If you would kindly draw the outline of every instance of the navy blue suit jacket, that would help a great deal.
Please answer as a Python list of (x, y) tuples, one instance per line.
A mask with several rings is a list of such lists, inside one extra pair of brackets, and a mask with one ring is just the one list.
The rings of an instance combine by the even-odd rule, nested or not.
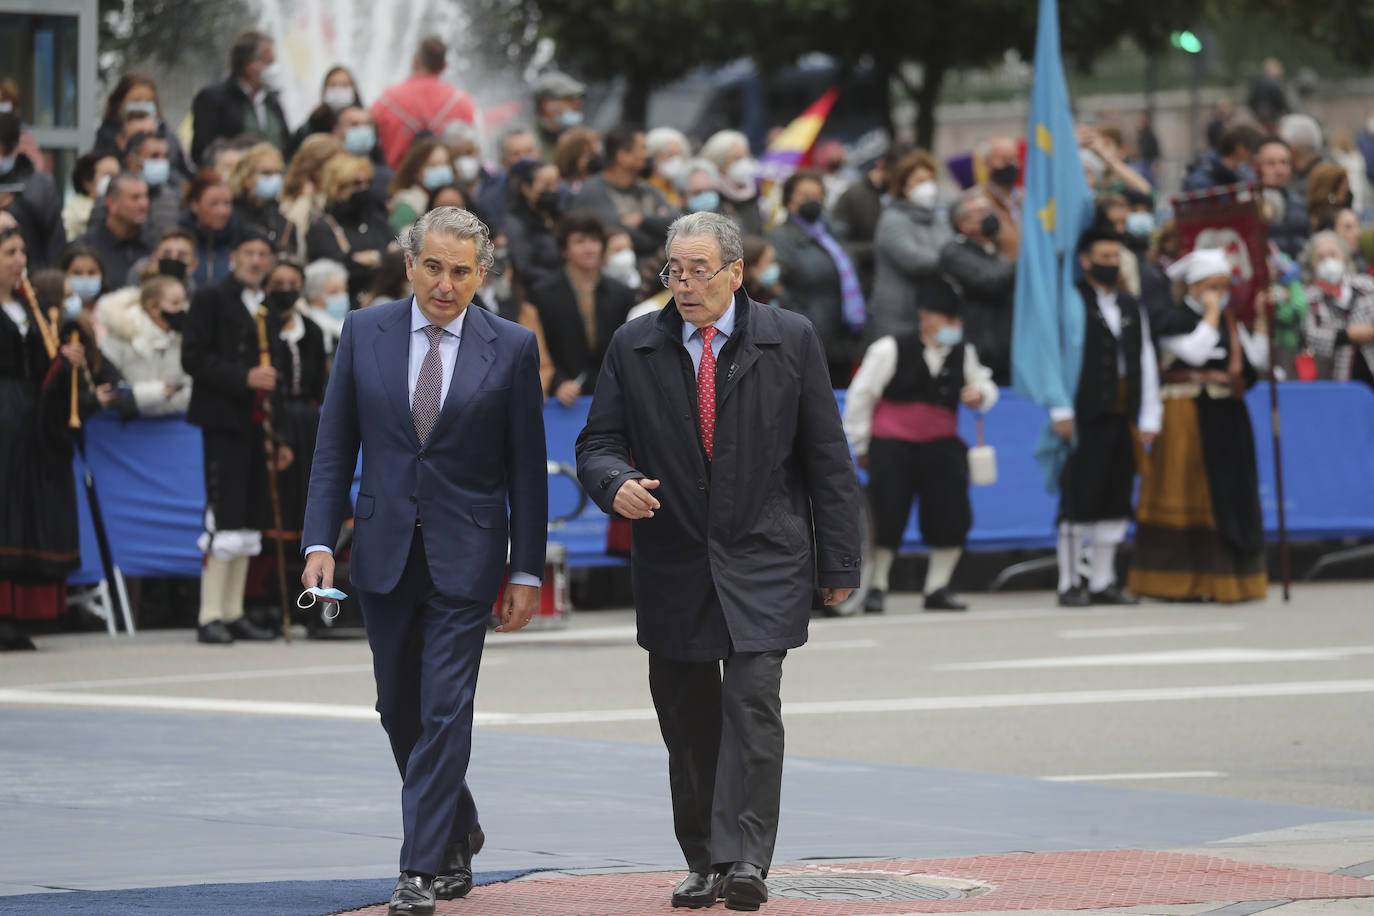
[(509, 539), (510, 569), (541, 576), (545, 566), (547, 518), (547, 473), (539, 358), (533, 332), (470, 305), (448, 392), (428, 441), (420, 444), (415, 433), (408, 392), (411, 299), (351, 311), (345, 321), (323, 407), (311, 475), (302, 544), (333, 546), (349, 512), (348, 497), (360, 446), (363, 455), (361, 484), (356, 506), (350, 577), (359, 590), (387, 594), (395, 588), (405, 567), (417, 518), (422, 522), (426, 555), (432, 580), (443, 595), (493, 603), (503, 581)]

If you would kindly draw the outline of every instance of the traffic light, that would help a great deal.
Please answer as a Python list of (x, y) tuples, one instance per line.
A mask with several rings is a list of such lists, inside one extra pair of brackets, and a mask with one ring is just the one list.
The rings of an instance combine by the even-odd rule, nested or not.
[(1196, 34), (1188, 30), (1172, 32), (1170, 38), (1171, 45), (1189, 54), (1199, 54), (1203, 48), (1202, 42)]

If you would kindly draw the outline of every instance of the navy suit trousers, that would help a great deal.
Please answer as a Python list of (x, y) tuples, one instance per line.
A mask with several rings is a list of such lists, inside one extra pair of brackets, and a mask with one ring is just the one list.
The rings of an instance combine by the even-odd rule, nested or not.
[(438, 873), (447, 843), (464, 838), (478, 823), (476, 804), (465, 778), (471, 752), (474, 703), (480, 663), (491, 606), (443, 595), (434, 586), (425, 556), (422, 529), (417, 526), (402, 577), (391, 593), (362, 592), (360, 601), (373, 658), (378, 698), (377, 707), (403, 781), (402, 806), (404, 833), (399, 869), (431, 875)]

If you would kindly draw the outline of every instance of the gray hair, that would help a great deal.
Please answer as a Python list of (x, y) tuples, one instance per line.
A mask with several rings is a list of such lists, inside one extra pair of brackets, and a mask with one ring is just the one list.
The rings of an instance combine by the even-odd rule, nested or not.
[(1314, 234), (1299, 255), (1299, 262), (1310, 271), (1314, 272), (1317, 265), (1314, 256), (1319, 243), (1324, 241), (1333, 242), (1341, 253), (1348, 268), (1353, 266), (1353, 257), (1344, 240), (1332, 230), (1324, 230)]
[(656, 157), (665, 148), (675, 143), (682, 147), (684, 155), (691, 151), (686, 136), (680, 131), (671, 127), (658, 127), (649, 131), (646, 135), (646, 144), (647, 152), (650, 157)]
[(494, 246), (487, 226), (469, 211), (454, 206), (436, 207), (424, 215), (396, 238), (402, 251), (413, 260), (417, 259), (429, 232), (433, 231), (449, 235), (459, 240), (472, 239), (475, 244), (478, 266), (482, 269), (489, 269), (494, 261)]
[(750, 147), (748, 137), (740, 131), (725, 129), (715, 133), (705, 142), (700, 151), (700, 156), (710, 161), (718, 168), (722, 168), (727, 159), (738, 146), (743, 146), (745, 156), (750, 155)]
[(697, 173), (704, 173), (709, 177), (711, 186), (714, 187), (719, 181), (720, 173), (718, 168), (709, 160), (702, 157), (689, 160), (682, 174), (679, 190), (685, 190), (689, 183), (692, 176)]
[(669, 226), (664, 249), (671, 260), (673, 242), (679, 237), (687, 238), (702, 236), (710, 236), (717, 241), (724, 265), (743, 259), (742, 242), (738, 226), (728, 217), (711, 211), (698, 211), (679, 217)]
[(312, 302), (320, 298), (324, 287), (330, 280), (337, 278), (347, 281), (348, 275), (347, 269), (339, 262), (331, 259), (321, 258), (310, 263), (305, 267), (303, 293), (306, 299)]
[(1293, 148), (1305, 150), (1310, 153), (1318, 153), (1322, 150), (1323, 140), (1322, 131), (1317, 121), (1309, 115), (1298, 113), (1290, 113), (1281, 118), (1278, 127), (1279, 136)]
[(950, 224), (958, 231), (959, 224), (963, 221), (968, 205), (977, 200), (987, 202), (987, 196), (980, 187), (974, 187), (962, 193), (951, 205), (949, 213)]

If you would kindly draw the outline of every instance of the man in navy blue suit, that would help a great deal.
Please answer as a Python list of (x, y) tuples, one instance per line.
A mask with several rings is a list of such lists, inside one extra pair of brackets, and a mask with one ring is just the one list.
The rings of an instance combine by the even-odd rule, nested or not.
[(374, 662), (379, 712), (403, 780), (401, 873), (390, 903), (390, 914), (431, 914), (437, 900), (463, 897), (472, 887), (471, 861), (484, 839), (465, 776), (470, 756), (474, 697), (486, 628), (509, 558), (510, 584), (505, 593), (498, 632), (517, 631), (529, 621), (537, 605), (546, 547), (547, 471), (537, 344), (532, 332), (469, 305), (492, 262), (492, 246), (486, 226), (465, 210), (444, 206), (425, 215), (400, 238), (414, 297), (350, 313), (345, 320), (321, 416), (302, 541), (306, 552), (305, 587), (332, 587), (334, 545), (348, 510), (349, 491), (360, 446), (364, 457), (355, 518), (350, 574), (359, 596)]

